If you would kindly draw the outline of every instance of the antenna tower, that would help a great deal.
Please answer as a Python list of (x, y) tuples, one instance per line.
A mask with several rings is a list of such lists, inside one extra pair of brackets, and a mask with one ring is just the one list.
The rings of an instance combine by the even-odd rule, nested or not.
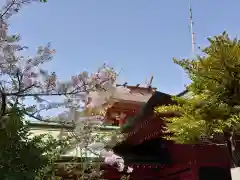
[(192, 51), (192, 55), (195, 55), (195, 34), (193, 30), (193, 26), (194, 22), (193, 21), (192, 4), (191, 0), (189, 0), (189, 4), (190, 18), (190, 27), (191, 37)]

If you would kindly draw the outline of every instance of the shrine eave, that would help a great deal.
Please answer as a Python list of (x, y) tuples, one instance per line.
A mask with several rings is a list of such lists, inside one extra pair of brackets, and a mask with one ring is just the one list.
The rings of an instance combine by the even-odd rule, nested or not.
[(115, 98), (115, 95), (112, 99), (118, 102), (123, 102), (121, 101), (133, 103), (135, 102), (136, 103), (141, 103), (142, 101), (142, 103), (146, 102), (151, 98), (152, 94), (152, 92), (140, 92), (142, 91), (136, 92), (130, 92), (132, 91), (120, 94), (117, 96)]
[(50, 129), (48, 128), (55, 129), (63, 129), (61, 128), (68, 129), (73, 129), (76, 127), (72, 124), (66, 124), (54, 123), (38, 122), (26, 122), (26, 126), (32, 129), (36, 128), (37, 129)]
[(176, 96), (179, 97), (185, 96), (188, 92), (189, 94), (189, 90), (187, 89), (177, 94)]
[(155, 115), (154, 110), (157, 106), (173, 104), (176, 103), (172, 100), (171, 95), (157, 91), (153, 93), (153, 94), (150, 98), (146, 103), (143, 108), (141, 112), (139, 112), (133, 119), (135, 120), (132, 122), (130, 122), (132, 124), (129, 126), (127, 126), (128, 121), (125, 126), (125, 127), (122, 128), (123, 131), (126, 131), (126, 129), (128, 129), (127, 131), (130, 131), (136, 126), (145, 121), (147, 117), (148, 118), (153, 117), (151, 116)]
[(157, 88), (149, 86), (145, 86), (135, 85), (136, 86), (131, 85), (127, 85), (125, 86), (120, 84), (116, 84), (117, 88), (119, 86), (123, 86), (129, 89), (136, 89), (140, 90), (144, 90), (148, 89), (146, 90), (156, 91), (157, 89)]
[(138, 98), (134, 99), (125, 99), (121, 97), (117, 98), (111, 98), (117, 102), (125, 103), (132, 104), (143, 104), (147, 102), (151, 96), (150, 96), (146, 98), (144, 98), (140, 99), (142, 98), (136, 99)]

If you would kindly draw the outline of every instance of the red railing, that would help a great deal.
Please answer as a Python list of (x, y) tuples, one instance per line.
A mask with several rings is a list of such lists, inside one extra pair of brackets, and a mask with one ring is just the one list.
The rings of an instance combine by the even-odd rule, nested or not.
[[(214, 167), (226, 169), (230, 169), (230, 157), (227, 149), (225, 145), (188, 145), (169, 143), (168, 147), (169, 151), (172, 161), (172, 165), (156, 164), (129, 164), (129, 166), (132, 166), (134, 170), (131, 175), (132, 179), (135, 180), (147, 179), (151, 179), (151, 177), (158, 178), (164, 180), (171, 180), (177, 178), (180, 180), (186, 179), (191, 180), (195, 180), (195, 178), (199, 176), (199, 168), (204, 167)], [(104, 175), (105, 177), (111, 179), (116, 179), (122, 176), (122, 174), (113, 169), (109, 168)]]
[(174, 164), (196, 164), (199, 166), (213, 166), (230, 167), (230, 158), (227, 147), (224, 145), (216, 145), (212, 144), (206, 145), (198, 145), (174, 144), (170, 144), (168, 148), (171, 155), (172, 160)]

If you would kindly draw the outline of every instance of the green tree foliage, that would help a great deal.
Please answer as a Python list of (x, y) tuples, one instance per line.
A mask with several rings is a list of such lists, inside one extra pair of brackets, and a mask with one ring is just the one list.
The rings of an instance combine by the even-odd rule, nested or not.
[(53, 161), (57, 158), (60, 152), (61, 148), (64, 144), (63, 141), (59, 141), (45, 135), (35, 136), (31, 138), (30, 137), (29, 129), (24, 125), (23, 120), (23, 113), (14, 108), (9, 111), (8, 121), (7, 119), (6, 123), (6, 127), (1, 129), (0, 130), (0, 179), (5, 180), (33, 180), (39, 178), (39, 179), (49, 171), (51, 171), (51, 166), (53, 165)]
[(169, 119), (168, 130), (174, 133), (173, 140), (182, 143), (196, 143), (202, 140), (203, 137), (212, 142), (218, 139), (222, 139), (224, 132), (230, 132), (239, 131), (239, 126), (240, 116), (239, 118), (240, 106), (240, 42), (237, 38), (233, 39), (229, 38), (228, 34), (225, 32), (222, 34), (208, 39), (210, 44), (201, 51), (205, 54), (194, 59), (186, 59), (178, 60), (174, 59), (174, 62), (182, 67), (186, 72), (191, 80), (191, 83), (188, 87), (188, 91), (192, 94), (188, 97), (173, 97), (179, 104), (171, 106), (161, 106), (156, 109), (157, 113), (165, 111), (165, 112), (172, 111), (180, 112), (180, 117), (173, 117)]

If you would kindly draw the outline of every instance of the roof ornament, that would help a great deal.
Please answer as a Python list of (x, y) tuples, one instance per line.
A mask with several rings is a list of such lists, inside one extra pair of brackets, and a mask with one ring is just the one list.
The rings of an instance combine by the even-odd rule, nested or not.
[(147, 87), (150, 92), (152, 89), (152, 83), (154, 76), (152, 75), (149, 82), (147, 82)]

